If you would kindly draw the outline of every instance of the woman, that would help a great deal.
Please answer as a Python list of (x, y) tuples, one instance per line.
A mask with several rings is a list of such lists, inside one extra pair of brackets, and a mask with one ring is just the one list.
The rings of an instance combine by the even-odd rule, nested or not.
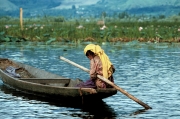
[(104, 51), (99, 45), (90, 44), (86, 46), (84, 50), (85, 55), (87, 56), (90, 61), (90, 70), (89, 75), (90, 73), (90, 79), (85, 82), (79, 84), (78, 87), (82, 87), (99, 88), (110, 88), (111, 86), (109, 85), (97, 78), (97, 75), (101, 75), (107, 79), (108, 79), (112, 82), (114, 82), (113, 75), (111, 74), (113, 74), (115, 70), (107, 55), (106, 55)]

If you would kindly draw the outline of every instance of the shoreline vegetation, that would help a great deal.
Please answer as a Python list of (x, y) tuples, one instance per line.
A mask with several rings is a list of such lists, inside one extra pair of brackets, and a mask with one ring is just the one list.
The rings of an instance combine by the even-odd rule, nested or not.
[(18, 42), (29, 41), (46, 42), (47, 45), (53, 42), (71, 42), (75, 43), (88, 42), (88, 41), (93, 42), (100, 42), (98, 43), (107, 42), (119, 42), (117, 41), (126, 42), (137, 40), (140, 42), (151, 42), (155, 43), (164, 42), (180, 42), (180, 15), (175, 16), (171, 16), (167, 18), (162, 16), (158, 18), (150, 17), (136, 17), (114, 18), (103, 17), (101, 18), (88, 18), (70, 19), (66, 19), (62, 16), (56, 17), (47, 16), (36, 18), (23, 18), (23, 29), (19, 21), (19, 18), (14, 18), (5, 16), (0, 18), (0, 42)]

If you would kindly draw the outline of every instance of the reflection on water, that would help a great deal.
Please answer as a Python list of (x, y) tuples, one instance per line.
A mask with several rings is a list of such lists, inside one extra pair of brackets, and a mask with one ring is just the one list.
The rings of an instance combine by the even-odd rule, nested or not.
[[(114, 76), (116, 84), (153, 108), (150, 110), (143, 110), (143, 107), (125, 96), (119, 92), (111, 97), (105, 99), (101, 102), (92, 102), (91, 104), (79, 105), (73, 104), (73, 99), (71, 104), (68, 102), (57, 102), (32, 95), (23, 93), (7, 87), (0, 80), (0, 102), (1, 108), (0, 113), (2, 118), (12, 117), (13, 118), (22, 118), (63, 118), (67, 119), (72, 118), (105, 118), (105, 117), (122, 118), (180, 118), (180, 87), (179, 89), (180, 81), (179, 75), (180, 73), (180, 44), (176, 43), (172, 44), (168, 43), (152, 44), (154, 43), (142, 43), (134, 42), (124, 43), (116, 42), (118, 43), (109, 44), (105, 43), (101, 45), (110, 58), (116, 69)], [(20, 44), (15, 44), (7, 43), (0, 46), (0, 57), (8, 58), (28, 64), (62, 76), (74, 79), (79, 78), (85, 81), (89, 77), (87, 73), (59, 59), (59, 56), (63, 56), (85, 67), (89, 68), (89, 60), (84, 56), (83, 49), (87, 43), (79, 45), (70, 44), (56, 43), (47, 46), (42, 43), (35, 43), (27, 42)]]

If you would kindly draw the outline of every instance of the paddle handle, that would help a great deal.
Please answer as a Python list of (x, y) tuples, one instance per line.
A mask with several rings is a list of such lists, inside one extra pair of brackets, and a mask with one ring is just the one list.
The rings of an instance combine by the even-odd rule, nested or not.
[(60, 55), (60, 59), (65, 61), (66, 62), (67, 62), (83, 70), (84, 70), (84, 71), (89, 73), (89, 69), (86, 68), (78, 64), (67, 59), (61, 56)]
[[(153, 109), (151, 107), (146, 104), (135, 97), (127, 92), (128, 91), (123, 90), (123, 89), (116, 85), (112, 82), (100, 75), (97, 75), (97, 77), (107, 83), (113, 87), (117, 90), (119, 91), (128, 97), (136, 102), (142, 106), (146, 109)], [(89, 73), (89, 69), (86, 68), (78, 64), (76, 64), (76, 63), (69, 60), (61, 56), (60, 55), (60, 59), (65, 61), (66, 62), (67, 62), (83, 70), (84, 70), (84, 71)]]

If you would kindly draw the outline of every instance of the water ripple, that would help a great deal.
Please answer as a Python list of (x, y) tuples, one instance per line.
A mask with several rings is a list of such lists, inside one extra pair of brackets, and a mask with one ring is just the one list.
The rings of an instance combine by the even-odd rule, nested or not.
[[(0, 100), (1, 108), (0, 113), (2, 118), (14, 119), (15, 118), (61, 118), (65, 119), (74, 118), (76, 119), (81, 118), (150, 118), (159, 118), (180, 118), (180, 108), (179, 110), (180, 102), (180, 77), (179, 79), (180, 69), (179, 63), (180, 55), (180, 44), (172, 44), (170, 45), (166, 43), (158, 44), (153, 44), (141, 43), (137, 44), (133, 43), (119, 43), (114, 45), (108, 44), (102, 46), (110, 58), (116, 69), (114, 76), (116, 84), (137, 98), (151, 106), (154, 109), (148, 110), (143, 110), (143, 107), (127, 97), (120, 92), (113, 96), (103, 100), (104, 103), (99, 105), (93, 106), (75, 107), (46, 100), (45, 99), (30, 95), (8, 88), (0, 80)], [(79, 78), (83, 80), (88, 79), (89, 75), (85, 72), (60, 60), (58, 56), (63, 56), (85, 67), (89, 68), (89, 62), (83, 53), (84, 43), (77, 47), (71, 43), (67, 45), (61, 44), (47, 46), (41, 43), (26, 43), (22, 44), (12, 44), (0, 45), (0, 57), (5, 57), (10, 58), (54, 73), (60, 75), (74, 79)]]

